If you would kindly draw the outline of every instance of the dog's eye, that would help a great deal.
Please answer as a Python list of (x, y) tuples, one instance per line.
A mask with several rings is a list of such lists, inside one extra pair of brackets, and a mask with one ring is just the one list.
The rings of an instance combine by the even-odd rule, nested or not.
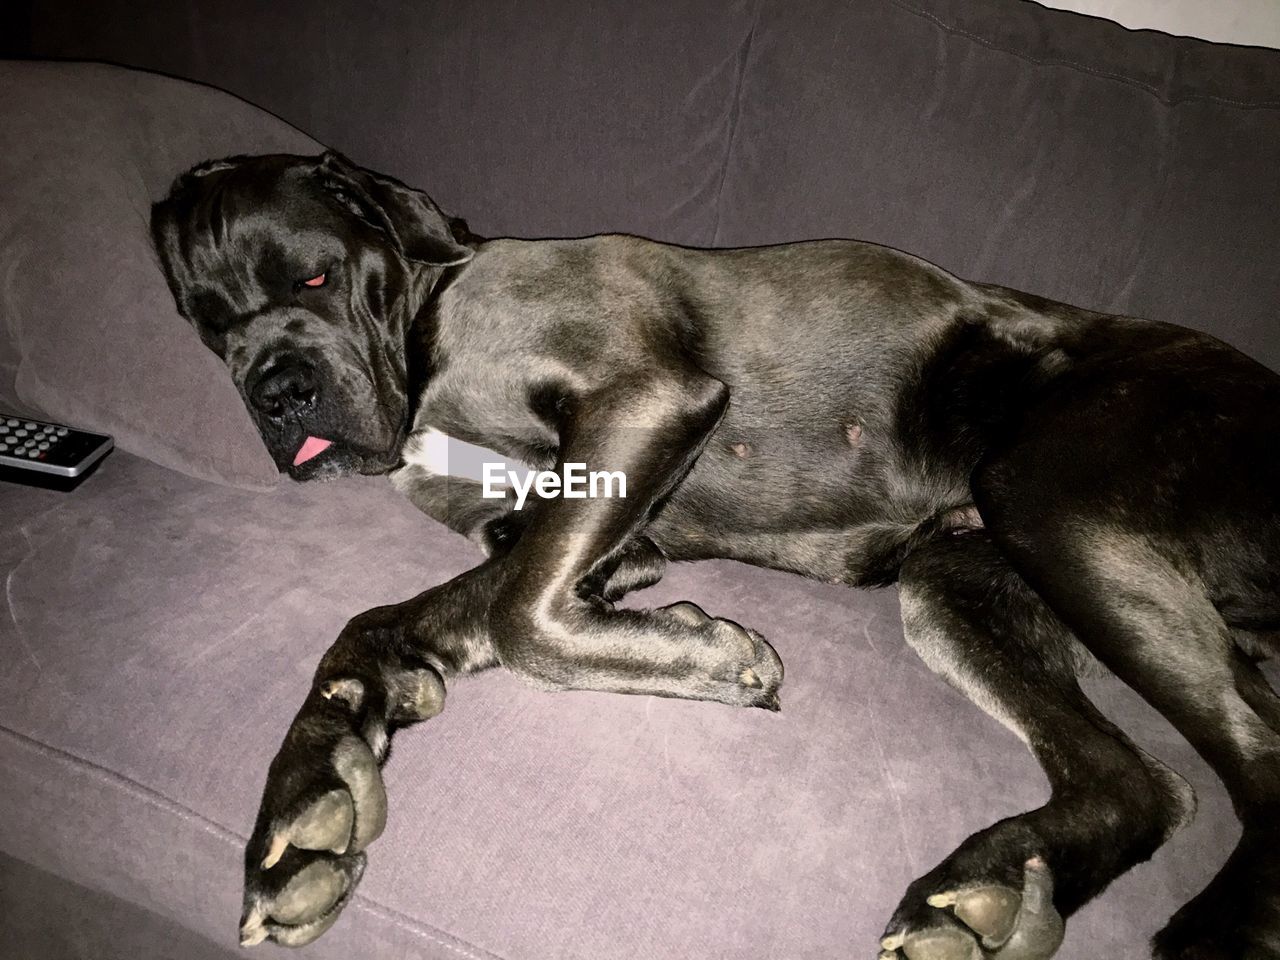
[(323, 286), (326, 282), (326, 273), (321, 273), (313, 277), (300, 281), (300, 285), (305, 287), (316, 288)]

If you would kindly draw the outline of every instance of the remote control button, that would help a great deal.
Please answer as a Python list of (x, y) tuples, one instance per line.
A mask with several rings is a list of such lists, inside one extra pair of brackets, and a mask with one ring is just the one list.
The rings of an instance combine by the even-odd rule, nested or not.
[(31, 421), (27, 421), (23, 423), (24, 427), (29, 430), (33, 430), (37, 428), (37, 423)]
[(14, 431), (14, 435), (18, 437), (26, 437), (28, 434), (28, 430), (21, 428), (19, 428)]
[(40, 456), (40, 451), (34, 449), (26, 450), (26, 454), (29, 458), (34, 459)]
[(60, 427), (56, 429), (56, 435), (59, 437), (65, 437), (68, 433), (68, 429), (64, 427)]
[(0, 423), (0, 435), (8, 434), (10, 430), (9, 425), (2, 423)]
[(8, 418), (5, 422), (7, 426), (12, 427), (16, 427), (19, 425), (19, 421), (12, 418)]
[(41, 442), (38, 444), (38, 448), (41, 452), (49, 449), (51, 445), (47, 442)]

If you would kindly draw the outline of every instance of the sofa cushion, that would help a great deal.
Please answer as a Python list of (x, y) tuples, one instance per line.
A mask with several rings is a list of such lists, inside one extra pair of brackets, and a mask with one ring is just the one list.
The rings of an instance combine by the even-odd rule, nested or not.
[(356, 160), (426, 190), (448, 213), (463, 216), (482, 235), (573, 236), (620, 229), (681, 243), (706, 242), (714, 227), (723, 163), (732, 133), (742, 37), (751, 27), (752, 3), (673, 3), (668, 0), (614, 0), (601, 4), (566, 3), (561, 0), (494, 0), (477, 7), (417, 0), (390, 0), (371, 8), (365, 0), (332, 0), (319, 9), (312, 0), (283, 0), (237, 7), (233, 17), (217, 5), (157, 4), (140, 19), (134, 0), (103, 0), (92, 6), (31, 3), (30, 55), (110, 59), (215, 84), (276, 113)]
[(1006, 0), (880, 0), (872, 2), (762, 0), (743, 69), (737, 127), (728, 163), (714, 243), (728, 245), (850, 235), (908, 250), (969, 279), (1000, 283), (1098, 310), (1145, 316), (1204, 329), (1280, 370), (1280, 271), (1272, 269), (1280, 228), (1280, 51), (1211, 44)]
[(277, 0), (227, 17), (218, 5), (161, 5), (140, 20), (132, 0), (101, 0), (91, 5), (33, 2), (27, 50), (38, 56), (104, 57), (207, 81), (265, 106), (347, 153), (429, 190), (446, 208), (484, 231), (551, 237), (617, 229), (698, 245), (737, 245), (837, 236), (879, 241), (918, 254), (970, 279), (1004, 283), (1092, 308), (1180, 322), (1216, 333), (1279, 370), (1280, 271), (1271, 268), (1280, 239), (1280, 51), (1177, 38), (1015, 0), (770, 0), (677, 4), (661, 0), (617, 0), (588, 4), (548, 0), (495, 1), (473, 16), (448, 3), (384, 0), (374, 16), (362, 0), (331, 0), (319, 17), (311, 0)]
[(222, 364), (203, 345), (177, 313), (149, 240), (149, 207), (178, 172), (203, 159), (241, 152), (318, 152), (320, 146), (284, 122), (229, 95), (200, 85), (103, 65), (0, 62), (0, 128), (5, 129), (5, 149), (0, 152), (0, 260), (5, 266), (0, 294), (0, 406), (115, 435), (119, 447), (193, 476), (260, 489), (274, 486), (278, 474)]
[[(311, 957), (567, 960), (872, 956), (882, 926), (905, 887), (975, 829), (1044, 802), (1044, 780), (1021, 742), (930, 673), (903, 644), (894, 591), (860, 592), (724, 562), (681, 565), (633, 602), (650, 606), (687, 598), (764, 631), (788, 668), (781, 714), (654, 698), (538, 691), (499, 671), (457, 681), (444, 714), (397, 737), (386, 772), (392, 810), (353, 907), (306, 954)], [(268, 765), (325, 649), (351, 614), (407, 597), (477, 562), (472, 545), (421, 516), (382, 479), (352, 478), (321, 485), (282, 485), (272, 498), (196, 481), (122, 453), (110, 459), (72, 496), (0, 485), (0, 576), (8, 586), (0, 639), (0, 853), (179, 925), (201, 940), (233, 949), (240, 904), (241, 857)], [(1209, 772), (1167, 724), (1113, 681), (1094, 681), (1098, 701), (1138, 742), (1192, 778), (1202, 801), (1196, 822), (1072, 921), (1061, 957), (1136, 956), (1149, 936), (1213, 874), (1237, 832), (1229, 803)]]

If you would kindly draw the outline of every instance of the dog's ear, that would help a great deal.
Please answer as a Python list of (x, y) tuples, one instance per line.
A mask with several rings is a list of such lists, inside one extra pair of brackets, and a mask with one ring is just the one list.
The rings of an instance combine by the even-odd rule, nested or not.
[(252, 158), (246, 155), (239, 155), (220, 159), (210, 159), (196, 165), (186, 172), (185, 176), (192, 177), (201, 177), (239, 167)]
[(434, 266), (451, 266), (466, 262), (475, 252), (455, 240), (449, 221), (425, 193), (411, 188), (397, 180), (360, 168), (339, 153), (331, 151), (323, 154), (318, 163), (316, 173), (322, 187), (354, 214), (389, 235), (396, 247), (407, 259)]

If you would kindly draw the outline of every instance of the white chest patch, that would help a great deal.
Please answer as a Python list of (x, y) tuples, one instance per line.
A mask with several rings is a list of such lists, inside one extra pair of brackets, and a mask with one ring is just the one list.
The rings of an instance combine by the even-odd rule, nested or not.
[(450, 436), (434, 428), (428, 429), (411, 434), (402, 448), (401, 455), (406, 466), (417, 466), (430, 475), (449, 475)]
[(402, 447), (401, 456), (405, 465), (391, 475), (394, 482), (398, 476), (403, 484), (424, 476), (447, 476), (481, 482), (486, 466), (498, 465), (504, 470), (513, 468), (522, 471), (522, 465), (511, 461), (495, 451), (457, 439), (434, 427), (424, 427), (413, 432)]

